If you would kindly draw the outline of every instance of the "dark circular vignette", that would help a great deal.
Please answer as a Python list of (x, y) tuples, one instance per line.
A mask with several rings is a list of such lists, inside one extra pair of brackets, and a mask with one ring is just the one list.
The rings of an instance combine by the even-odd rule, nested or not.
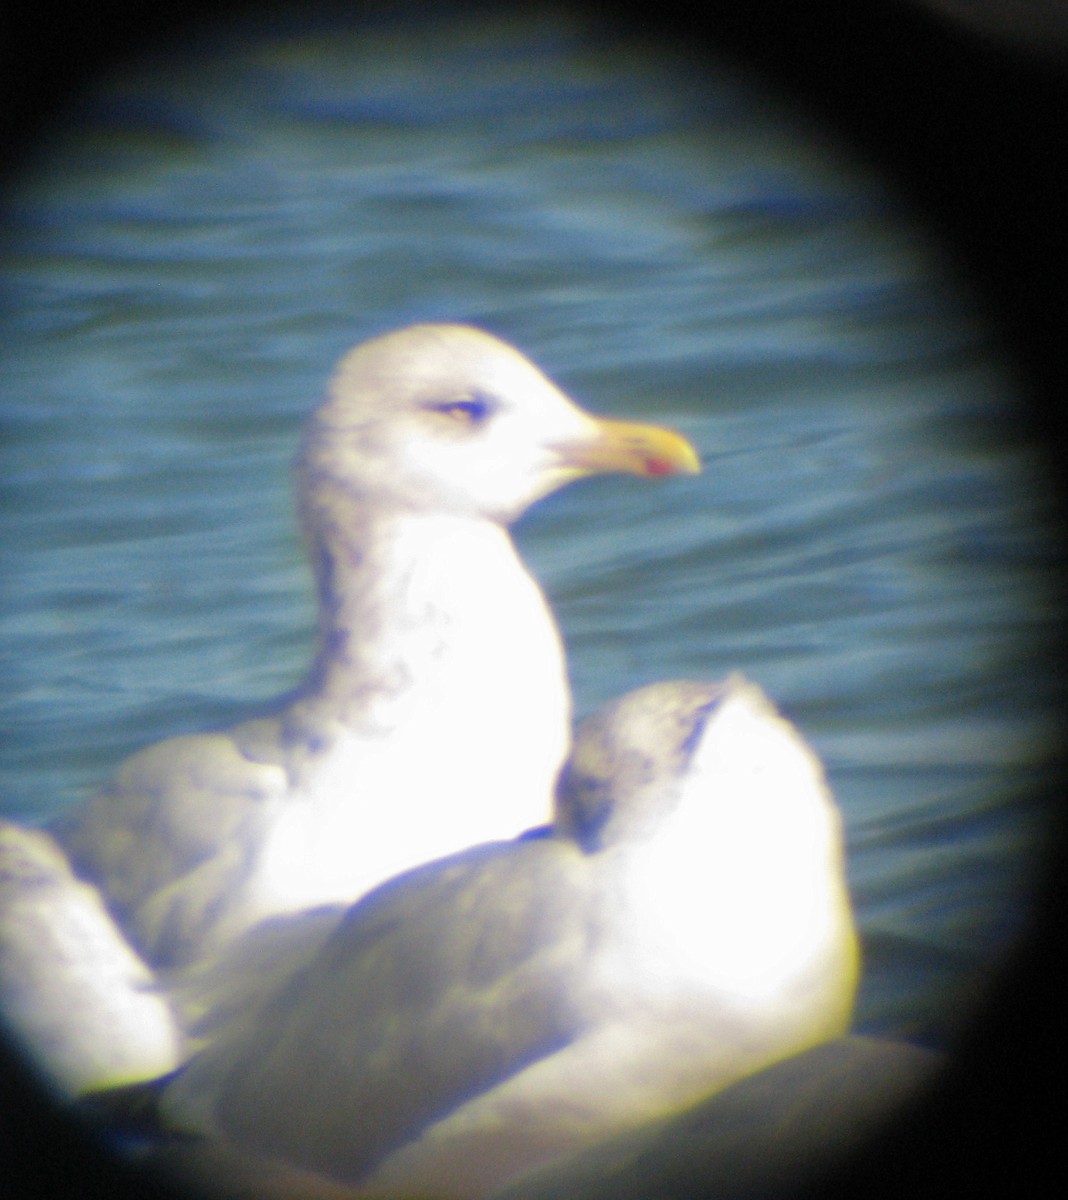
[[(809, 0), (692, 0), (636, 9), (602, 0), (596, 12), (684, 50), (699, 64), (704, 47), (750, 66), (880, 168), (949, 252), (998, 336), (1029, 405), (1017, 418), (1050, 447), (1048, 487), (1061, 489), (1060, 454), (1066, 435), (1063, 285), (1068, 269), (1062, 178), (1068, 177), (1068, 39), (1035, 51), (1033, 38), (967, 28), (907, 0)], [(1064, 875), (1061, 828), (1051, 844), (1043, 898), (1030, 938), (1020, 945), (993, 996), (937, 1085), (858, 1158), (814, 1192), (825, 1197), (891, 1197), (1011, 1186), (1016, 1196), (1048, 1191), (1065, 1172), (1055, 1155), (1066, 1060), (1062, 1010)], [(10, 0), (0, 19), (0, 148), (4, 178), (19, 171), (43, 130), (62, 119), (97, 75), (142, 50), (182, 41), (200, 29), (197, 5), (145, 7), (128, 0), (101, 0), (90, 10), (58, 0)], [(58, 1113), (35, 1087), (25, 1066), (6, 1053), (0, 1058), (0, 1181), (12, 1200), (47, 1200), (60, 1196), (152, 1199), (173, 1194), (157, 1180), (141, 1178), (105, 1155), (89, 1133)], [(319, 9), (293, 10), (281, 3), (225, 4), (203, 5), (200, 19), (245, 17), (258, 26), (283, 26), (289, 12), (306, 24)], [(1050, 661), (1064, 661), (1063, 646), (1049, 646)], [(353, 0), (342, 10), (351, 16), (367, 6)], [(426, 14), (428, 5), (411, 5), (412, 15)], [(1026, 23), (1027, 5), (1015, 9)]]

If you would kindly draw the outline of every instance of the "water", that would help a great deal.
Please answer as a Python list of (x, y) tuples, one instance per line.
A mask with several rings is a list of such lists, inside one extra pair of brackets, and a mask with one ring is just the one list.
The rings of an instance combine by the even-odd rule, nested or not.
[(848, 824), (850, 872), (869, 965), (858, 1018), (862, 1029), (941, 1041), (1023, 927), (1046, 815), (1036, 799), (1049, 785), (1055, 676), (1045, 657), (1058, 623), (1049, 575), (1056, 530), (1041, 451), (1020, 432), (1013, 378), (962, 288), (882, 178), (726, 63), (703, 69), (556, 18), (468, 24), (457, 18), (421, 26), (390, 22), (209, 38), (104, 82), (5, 197), (0, 325), (3, 521), (4, 813), (41, 820), (90, 793), (125, 754), (153, 740), (230, 721), (299, 680), (312, 645), (313, 600), (290, 505), (289, 464), (299, 430), (337, 356), (363, 337), (419, 319), (473, 321), (516, 343), (589, 408), (673, 424), (694, 440), (707, 464), (702, 476), (650, 485), (629, 478), (588, 481), (545, 501), (516, 532), (564, 627), (578, 712), (655, 678), (747, 672), (770, 692), (823, 754)]

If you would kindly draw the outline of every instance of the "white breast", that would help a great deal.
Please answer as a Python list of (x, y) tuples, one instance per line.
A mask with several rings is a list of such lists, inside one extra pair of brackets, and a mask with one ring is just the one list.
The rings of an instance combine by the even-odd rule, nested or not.
[(251, 906), (271, 912), (354, 898), (395, 873), (482, 841), (508, 838), (549, 819), (553, 782), (567, 748), (570, 705), (561, 642), (542, 593), (521, 563), (506, 532), (488, 523), (422, 518), (399, 526), (381, 577), (382, 592), (394, 598), (377, 631), (373, 652), (378, 674), (396, 681), (396, 687), (377, 698), (354, 729), (339, 732), (329, 751), (306, 772), (298, 797), (290, 797), (271, 831), (249, 891)]

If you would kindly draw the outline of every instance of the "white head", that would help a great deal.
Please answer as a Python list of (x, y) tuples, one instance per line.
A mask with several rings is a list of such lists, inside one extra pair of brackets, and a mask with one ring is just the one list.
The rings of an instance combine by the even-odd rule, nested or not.
[(658, 955), (719, 991), (750, 1003), (784, 995), (797, 979), (821, 978), (836, 1005), (848, 1011), (856, 972), (855, 938), (846, 884), (841, 820), (817, 757), (756, 685), (734, 675), (722, 683), (664, 682), (631, 692), (581, 725), (557, 788), (556, 826), (594, 856), (604, 856), (619, 908), (627, 910), (630, 933), (650, 962)]
[(427, 324), (409, 327), (365, 342), (342, 359), (330, 385), (329, 396), (310, 421), (300, 462), (306, 506), (309, 494), (338, 488), (358, 501), (369, 499), (401, 509), (481, 516), (507, 524), (534, 501), (577, 477), (598, 472), (621, 471), (650, 475), (697, 471), (699, 462), (691, 446), (678, 435), (655, 427), (600, 419), (583, 412), (517, 350), (485, 332), (467, 326)]
[(819, 761), (792, 724), (781, 717), (761, 689), (737, 674), (722, 682), (664, 681), (632, 691), (593, 715), (579, 727), (570, 759), (561, 774), (557, 792), (556, 823), (590, 851), (655, 837), (687, 808), (734, 814), (730, 828), (738, 832), (752, 828), (765, 846), (783, 825), (819, 827), (828, 843), (840, 841), (840, 822)]

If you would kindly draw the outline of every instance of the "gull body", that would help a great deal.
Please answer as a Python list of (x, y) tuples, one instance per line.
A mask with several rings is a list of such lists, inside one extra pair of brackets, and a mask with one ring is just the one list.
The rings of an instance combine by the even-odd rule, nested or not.
[(845, 881), (840, 819), (816, 757), (755, 686), (734, 676), (724, 684), (663, 683), (631, 693), (583, 725), (559, 782), (554, 825), (542, 835), (480, 846), (395, 878), (352, 906), (308, 962), (262, 1000), (235, 1013), (163, 1091), (160, 1110), (168, 1127), (206, 1135), (237, 1156), (301, 1173), (300, 1195), (341, 1184), (361, 1196), (481, 1197), (613, 1135), (684, 1108), (772, 1063), (840, 1035), (849, 1024), (857, 979), (856, 939)]
[(117, 1084), (172, 1070), (182, 1058), (183, 1042), (176, 1014), (153, 975), (113, 922), (95, 888), (75, 878), (62, 851), (47, 833), (0, 820), (0, 1024), (32, 1055), (34, 1068), (57, 1092), (72, 1095), (102, 1083)]
[(133, 944), (153, 966), (195, 963), (264, 918), (329, 902), (350, 901), (398, 871), (485, 839), (507, 837), (546, 818), (569, 730), (569, 691), (558, 632), (542, 593), (517, 556), (506, 526), (538, 498), (577, 477), (614, 469), (649, 475), (697, 470), (696, 454), (680, 436), (651, 427), (595, 418), (580, 410), (515, 348), (465, 325), (419, 325), (363, 343), (341, 361), (323, 403), (310, 420), (297, 465), (300, 512), (319, 589), (320, 647), (305, 682), (266, 716), (219, 732), (170, 739), (131, 757), (97, 797), (54, 828), (79, 875), (95, 884)]

